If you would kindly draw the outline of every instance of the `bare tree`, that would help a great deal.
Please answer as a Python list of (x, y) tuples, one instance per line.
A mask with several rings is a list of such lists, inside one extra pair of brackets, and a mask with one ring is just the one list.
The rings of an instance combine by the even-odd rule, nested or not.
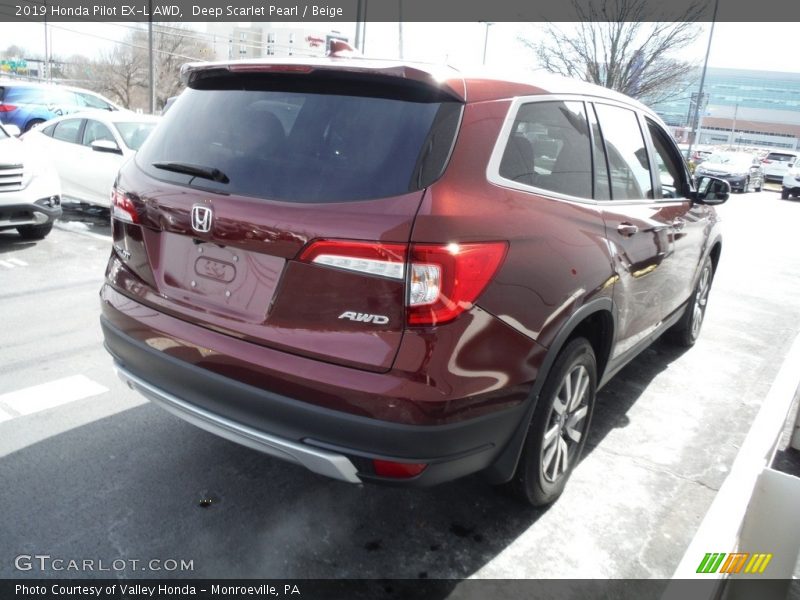
[[(134, 108), (137, 92), (146, 88), (146, 80), (142, 74), (146, 75), (147, 57), (131, 44), (117, 44), (114, 48), (102, 54), (96, 65), (96, 91), (103, 93), (126, 108)], [(128, 36), (129, 40), (134, 36)]]
[(654, 19), (652, 0), (594, 0), (580, 2), (571, 0), (580, 22), (574, 24), (574, 31), (565, 31), (551, 23), (546, 26), (544, 40), (536, 42), (521, 37), (519, 42), (535, 51), (541, 66), (551, 72), (597, 84), (652, 103), (664, 101), (683, 94), (691, 81), (687, 81), (687, 73), (693, 65), (674, 59), (670, 55), (694, 42), (702, 31), (697, 24), (705, 9), (704, 3), (690, 4), (675, 22), (659, 22)]
[[(105, 53), (96, 63), (96, 90), (107, 95), (127, 108), (144, 108), (148, 107), (149, 67), (148, 34), (145, 29), (132, 31), (116, 46), (110, 51)], [(154, 47), (156, 107), (161, 108), (169, 97), (177, 94), (181, 88), (179, 69), (183, 63), (206, 59), (211, 54), (208, 45), (197, 32), (176, 25), (158, 26), (154, 26)]]

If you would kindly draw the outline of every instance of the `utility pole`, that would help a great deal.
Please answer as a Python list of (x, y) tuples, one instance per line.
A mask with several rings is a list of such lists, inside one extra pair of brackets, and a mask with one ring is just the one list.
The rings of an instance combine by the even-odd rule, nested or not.
[(700, 104), (702, 104), (704, 83), (705, 79), (711, 45), (713, 37), (714, 28), (718, 7), (719, 0), (715, 0), (714, 9), (708, 43), (704, 61), (700, 84), (698, 96), (699, 100), (695, 107), (695, 114), (692, 123), (697, 125), (694, 135), (692, 135), (687, 153), (689, 157), (691, 157), (692, 147), (695, 143), (695, 139), (699, 136), (699, 130), (701, 129), (699, 121), (699, 116)]
[(356, 28), (355, 37), (355, 48), (364, 54), (365, 38), (365, 34), (366, 0), (358, 0), (357, 3)]
[(149, 81), (150, 95), (149, 110), (150, 114), (155, 114), (155, 99), (156, 95), (155, 88), (155, 71), (154, 48), (152, 13), (152, 0), (149, 3), (148, 32), (149, 60)]
[(486, 65), (487, 52), (488, 42), (489, 30), (490, 26), (494, 24), (494, 22), (485, 22), (486, 29), (485, 30), (485, 35), (483, 52), (483, 56), (482, 65)]
[[(733, 120), (733, 124), (731, 132), (731, 145), (733, 145), (736, 140), (735, 136), (736, 132), (736, 124), (738, 113), (738, 103), (736, 103), (735, 108), (735, 110)], [(738, 148), (738, 143), (737, 146)]]
[(46, 79), (49, 79), (50, 68), (49, 67), (49, 49), (48, 36), (47, 13), (47, 4), (46, 0), (44, 2), (44, 7), (45, 11), (44, 16), (44, 31), (45, 43), (44, 72), (43, 74)]
[(398, 0), (398, 36), (399, 56), (400, 60), (404, 58), (403, 35), (403, 0)]

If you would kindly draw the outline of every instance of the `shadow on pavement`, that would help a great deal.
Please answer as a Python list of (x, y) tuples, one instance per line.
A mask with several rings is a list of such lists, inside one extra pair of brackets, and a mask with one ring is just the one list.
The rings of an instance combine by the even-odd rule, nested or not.
[[(192, 572), (128, 571), (110, 574), (128, 577), (289, 578), (457, 578), (471, 576), (535, 523), (544, 511), (529, 509), (473, 476), (431, 489), (407, 489), (372, 486), (359, 487), (332, 481), (208, 434), (148, 403), (43, 440), (0, 459), (4, 520), (6, 524), (0, 561), (0, 577), (109, 577), (109, 573), (20, 572), (13, 569), (13, 557), (19, 554), (47, 554), (68, 559), (193, 560)], [(622, 372), (601, 393), (590, 442), (597, 446), (610, 430), (628, 424), (625, 415), (655, 375), (680, 354), (658, 343)], [(444, 598), (452, 586), (440, 589)]]

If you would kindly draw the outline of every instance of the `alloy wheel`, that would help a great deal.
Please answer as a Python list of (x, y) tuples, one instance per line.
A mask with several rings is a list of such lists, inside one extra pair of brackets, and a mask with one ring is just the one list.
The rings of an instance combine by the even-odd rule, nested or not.
[(563, 379), (555, 396), (547, 426), (544, 435), (541, 464), (543, 477), (549, 482), (554, 483), (569, 470), (575, 455), (575, 451), (584, 435), (588, 410), (588, 391), (591, 377), (584, 365), (576, 365)]
[(703, 270), (699, 281), (694, 303), (691, 330), (692, 337), (696, 338), (699, 334), (700, 329), (702, 325), (710, 288), (711, 270), (710, 266), (706, 265)]

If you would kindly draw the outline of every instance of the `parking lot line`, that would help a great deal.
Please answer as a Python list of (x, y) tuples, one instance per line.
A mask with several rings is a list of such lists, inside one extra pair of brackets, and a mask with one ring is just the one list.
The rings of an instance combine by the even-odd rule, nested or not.
[(28, 266), (28, 263), (19, 259), (15, 258), (10, 258), (6, 261), (18, 266)]
[[(33, 386), (16, 391), (0, 395), (0, 422), (13, 418), (9, 415), (20, 416), (33, 414), (51, 408), (106, 392), (107, 388), (83, 375), (76, 375)], [(4, 418), (5, 414), (10, 416)]]

